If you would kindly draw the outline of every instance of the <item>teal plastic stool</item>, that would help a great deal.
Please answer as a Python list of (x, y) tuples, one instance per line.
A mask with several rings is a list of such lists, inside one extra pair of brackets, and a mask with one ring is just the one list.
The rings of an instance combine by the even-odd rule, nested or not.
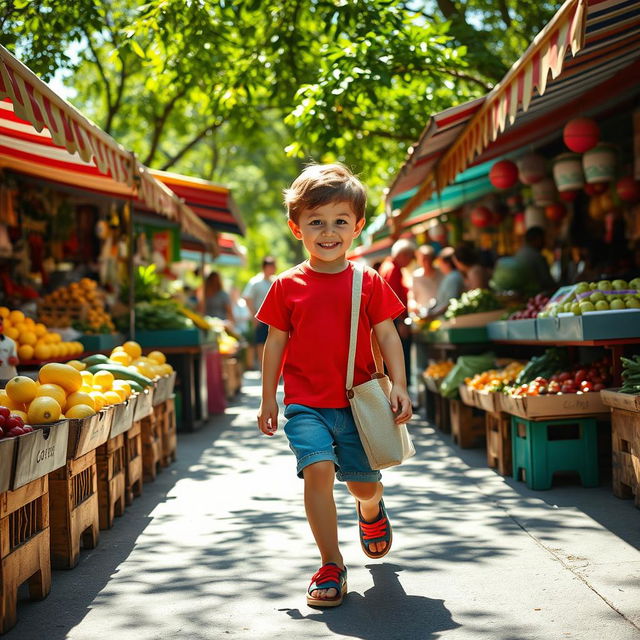
[(554, 471), (575, 471), (579, 473), (583, 487), (593, 487), (598, 485), (598, 469), (596, 420), (592, 418), (581, 418), (557, 420), (538, 421), (512, 416), (511, 422), (512, 440), (513, 474), (515, 479), (521, 479), (521, 471), (524, 471), (527, 487), (536, 490), (546, 490), (551, 488)]

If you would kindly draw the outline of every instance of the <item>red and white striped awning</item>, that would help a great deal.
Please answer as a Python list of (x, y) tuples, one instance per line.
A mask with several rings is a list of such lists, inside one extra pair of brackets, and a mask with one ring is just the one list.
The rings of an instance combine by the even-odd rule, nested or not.
[(640, 9), (638, 0), (568, 0), (501, 81), (481, 102), (480, 106), (457, 126), (458, 134), (431, 167), (415, 195), (407, 202), (394, 222), (395, 226), (436, 191), (451, 183), (458, 174), (470, 166), (527, 145), (539, 143), (544, 137), (558, 131), (569, 118), (590, 108), (600, 107), (613, 97), (638, 89), (640, 74)]
[(149, 209), (179, 224), (184, 231), (200, 239), (215, 252), (217, 248), (216, 234), (193, 213), (169, 188), (159, 181), (127, 150), (68, 103), (58, 96), (41, 80), (0, 45), (0, 168), (10, 168), (17, 171), (90, 190), (125, 197), (136, 197)]

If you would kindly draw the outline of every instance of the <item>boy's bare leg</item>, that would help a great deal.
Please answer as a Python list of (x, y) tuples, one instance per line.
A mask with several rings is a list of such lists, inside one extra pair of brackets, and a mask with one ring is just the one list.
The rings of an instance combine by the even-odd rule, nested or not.
[[(360, 503), (360, 512), (365, 521), (372, 522), (376, 520), (380, 512), (379, 505), (380, 500), (383, 494), (383, 486), (381, 482), (360, 482), (350, 481), (346, 483), (350, 492)], [(369, 551), (376, 553), (383, 552), (387, 546), (387, 542), (369, 543)]]
[[(337, 515), (333, 492), (335, 469), (333, 462), (327, 461), (321, 461), (304, 468), (304, 496), (306, 515), (321, 556), (322, 565), (331, 562), (336, 563), (340, 568), (344, 567), (343, 559), (338, 547)], [(310, 595), (319, 599), (327, 599), (335, 597), (337, 593), (335, 588), (314, 590)]]

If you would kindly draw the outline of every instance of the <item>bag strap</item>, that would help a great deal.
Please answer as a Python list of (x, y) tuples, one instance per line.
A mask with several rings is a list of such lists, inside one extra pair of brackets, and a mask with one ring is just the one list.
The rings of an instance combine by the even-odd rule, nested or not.
[(347, 368), (346, 385), (347, 390), (350, 391), (353, 385), (355, 360), (357, 341), (357, 334), (363, 278), (363, 268), (361, 264), (357, 263), (353, 263), (352, 299), (350, 328), (349, 349)]

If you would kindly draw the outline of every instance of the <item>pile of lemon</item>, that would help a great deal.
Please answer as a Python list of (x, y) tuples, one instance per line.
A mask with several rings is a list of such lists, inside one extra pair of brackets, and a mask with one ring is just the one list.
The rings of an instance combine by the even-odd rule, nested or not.
[(49, 332), (46, 325), (42, 323), (36, 323), (33, 319), (28, 317), (20, 310), (11, 310), (3, 306), (0, 310), (0, 316), (3, 320), (4, 328), (4, 334), (15, 341), (19, 359), (23, 362), (35, 359), (43, 361), (53, 358), (63, 358), (72, 356), (83, 352), (83, 345), (79, 342), (63, 342), (59, 333)]
[(127, 341), (122, 345), (114, 348), (109, 357), (112, 361), (125, 366), (131, 367), (143, 375), (152, 379), (173, 373), (173, 367), (167, 363), (165, 354), (157, 350), (151, 351), (147, 356), (143, 356), (141, 347), (136, 341)]
[(72, 419), (90, 417), (106, 406), (122, 403), (133, 393), (127, 381), (115, 380), (112, 374), (105, 371), (92, 374), (86, 371), (81, 371), (71, 364), (49, 363), (40, 368), (37, 381), (25, 376), (16, 376), (8, 381), (4, 390), (0, 390), (0, 406), (6, 406), (14, 414), (18, 415), (28, 424), (46, 424), (67, 418)]

